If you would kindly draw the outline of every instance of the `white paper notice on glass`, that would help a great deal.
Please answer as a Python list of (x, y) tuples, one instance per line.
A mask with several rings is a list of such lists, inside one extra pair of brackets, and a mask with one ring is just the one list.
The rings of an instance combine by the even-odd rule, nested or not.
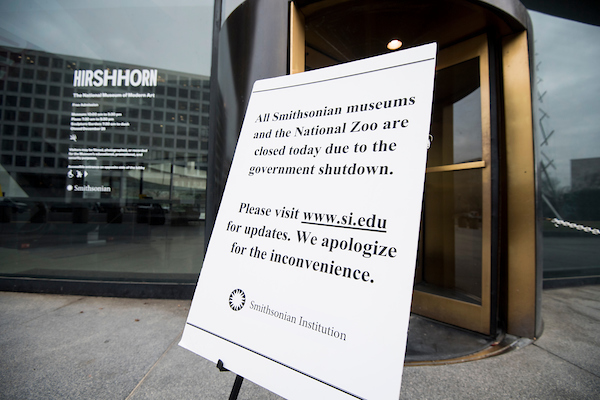
[(437, 44), (430, 44), (402, 51), (299, 74), (257, 81), (254, 85), (224, 193), (180, 345), (216, 363), (221, 359), (225, 368), (289, 399), (399, 399), (415, 269), (432, 105)]

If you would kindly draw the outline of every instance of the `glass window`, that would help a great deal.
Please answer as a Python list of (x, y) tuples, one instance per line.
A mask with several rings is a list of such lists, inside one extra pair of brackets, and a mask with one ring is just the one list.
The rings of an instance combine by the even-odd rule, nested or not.
[(16, 112), (12, 110), (4, 110), (3, 115), (4, 113), (4, 120), (9, 121), (15, 121), (16, 119)]
[(56, 100), (49, 100), (48, 103), (48, 109), (51, 110), (59, 110), (60, 102)]
[(23, 78), (26, 79), (33, 79), (34, 77), (34, 70), (32, 69), (23, 69)]
[[(195, 282), (202, 263), (204, 244), (204, 215), (206, 195), (206, 175), (197, 173), (197, 167), (206, 170), (207, 149), (178, 147), (175, 140), (163, 140), (164, 130), (173, 135), (176, 128), (186, 133), (190, 122), (188, 116), (177, 112), (188, 112), (190, 82), (209, 88), (211, 57), (213, 0), (177, 0), (100, 2), (89, 0), (56, 2), (0, 2), (0, 29), (7, 34), (0, 35), (3, 58), (11, 61), (0, 66), (0, 116), (1, 154), (0, 179), (3, 195), (0, 199), (0, 208), (16, 202), (27, 206), (22, 212), (0, 210), (4, 217), (0, 222), (0, 275), (105, 280)], [(200, 137), (207, 140), (208, 120), (204, 120)]]
[(50, 86), (50, 89), (49, 94), (52, 96), (60, 96), (60, 87), (56, 86)]
[(34, 101), (34, 106), (35, 108), (44, 109), (46, 108), (46, 103), (45, 99), (37, 98), (35, 98)]
[(40, 142), (35, 141), (31, 143), (31, 151), (34, 152), (38, 152), (38, 153), (42, 151), (42, 143)]
[(30, 157), (29, 166), (32, 167), (40, 167), (41, 165), (41, 158), (36, 156), (32, 156)]
[(32, 132), (32, 137), (37, 138), (42, 138), (43, 136), (43, 128), (41, 127), (33, 127)]
[[(599, 237), (590, 229), (600, 229), (600, 136), (597, 131), (600, 124), (600, 70), (597, 65), (600, 58), (600, 27), (530, 11), (534, 29), (536, 62), (536, 85), (534, 89), (534, 115), (539, 157), (537, 161), (541, 174), (540, 185), (544, 220), (543, 235), (544, 280), (568, 277), (587, 277), (600, 275), (600, 256)], [(582, 230), (565, 226), (562, 221), (571, 223)]]
[(8, 70), (8, 76), (12, 78), (19, 78), (20, 76), (20, 69), (17, 67), (10, 67)]
[(46, 128), (46, 137), (49, 138), (53, 139), (57, 138), (57, 129), (53, 128)]
[(129, 108), (128, 110), (128, 114), (130, 118), (138, 118), (139, 116), (139, 109), (135, 108)]
[(57, 125), (59, 120), (58, 119), (58, 115), (54, 114), (47, 114), (47, 123), (53, 125)]
[(37, 73), (36, 80), (39, 81), (44, 81), (48, 79), (48, 72), (44, 70), (38, 70)]
[(46, 94), (47, 90), (47, 85), (43, 84), (38, 84), (36, 85), (35, 86), (35, 93), (39, 95), (43, 95)]
[(15, 166), (20, 167), (27, 167), (27, 156), (17, 155), (15, 158)]
[(18, 136), (25, 137), (29, 136), (29, 126), (27, 125), (23, 126), (23, 125), (19, 126), (18, 127), (18, 131), (17, 129)]
[(30, 113), (25, 111), (19, 111), (18, 116), (18, 120), (21, 122), (28, 122), (30, 119)]
[(87, 132), (86, 137), (87, 141), (92, 142), (96, 142), (98, 139), (98, 132), (91, 131), (93, 132)]
[(14, 146), (14, 141), (12, 140), (6, 139), (2, 139), (2, 150), (5, 151), (12, 151)]
[(27, 108), (31, 107), (31, 98), (27, 97), (21, 97), (19, 104), (19, 106), (23, 108)]
[(8, 81), (6, 86), (9, 92), (18, 92), (19, 90), (19, 83), (14, 81)]
[(20, 140), (18, 141), (17, 142), (17, 147), (16, 149), (17, 151), (26, 152), (28, 151), (28, 143), (29, 142)]

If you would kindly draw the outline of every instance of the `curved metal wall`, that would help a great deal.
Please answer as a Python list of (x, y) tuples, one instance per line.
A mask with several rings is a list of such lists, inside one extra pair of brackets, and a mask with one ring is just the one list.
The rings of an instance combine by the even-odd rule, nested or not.
[(221, 25), (220, 33), (213, 35), (218, 47), (217, 65), (213, 67), (211, 79), (211, 91), (213, 96), (211, 102), (211, 122), (209, 144), (209, 161), (207, 196), (206, 229), (206, 238), (210, 237), (229, 170), (252, 86), (256, 80), (288, 74), (288, 26), (289, 4), (286, 0), (275, 1), (271, 0), (251, 0), (243, 3), (233, 11)]

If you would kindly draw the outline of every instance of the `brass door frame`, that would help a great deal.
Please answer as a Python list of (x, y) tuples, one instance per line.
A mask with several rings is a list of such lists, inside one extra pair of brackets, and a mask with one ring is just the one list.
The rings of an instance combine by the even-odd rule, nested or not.
[(506, 205), (505, 228), (507, 232), (506, 259), (506, 313), (507, 333), (519, 336), (534, 338), (541, 334), (542, 328), (541, 314), (542, 274), (542, 266), (537, 254), (541, 254), (536, 236), (538, 232), (536, 213), (536, 190), (535, 177), (536, 173), (531, 92), (530, 57), (530, 39), (525, 31), (502, 38), (502, 71), (506, 152), (505, 158), (506, 168)]
[(443, 172), (465, 170), (481, 170), (482, 176), (482, 229), (481, 304), (476, 304), (421, 291), (416, 287), (413, 293), (412, 312), (423, 316), (485, 334), (490, 334), (490, 324), (492, 301), (491, 297), (492, 287), (491, 273), (492, 269), (492, 216), (491, 121), (489, 61), (487, 39), (486, 35), (481, 35), (450, 47), (439, 52), (437, 70), (441, 70), (468, 60), (479, 58), (480, 75), (482, 154), (482, 161), (446, 165), (427, 168), (426, 173), (430, 174)]
[(300, 12), (298, 10), (294, 2), (290, 2), (290, 30), (289, 41), (290, 39), (289, 47), (290, 51), (289, 70), (289, 74), (293, 74), (305, 71), (305, 30), (304, 15)]

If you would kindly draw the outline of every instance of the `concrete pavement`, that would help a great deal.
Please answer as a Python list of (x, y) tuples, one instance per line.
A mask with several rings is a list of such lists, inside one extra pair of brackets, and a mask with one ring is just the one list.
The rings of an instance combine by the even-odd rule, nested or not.
[[(128, 399), (227, 399), (236, 376), (229, 372), (219, 372), (215, 365), (177, 345), (187, 316), (190, 301), (110, 298), (0, 292), (0, 399)], [(545, 290), (543, 294), (544, 333), (536, 342), (499, 356), (458, 364), (404, 367), (401, 399), (600, 399), (600, 285), (570, 288)], [(238, 399), (277, 399), (281, 398), (245, 379)]]

